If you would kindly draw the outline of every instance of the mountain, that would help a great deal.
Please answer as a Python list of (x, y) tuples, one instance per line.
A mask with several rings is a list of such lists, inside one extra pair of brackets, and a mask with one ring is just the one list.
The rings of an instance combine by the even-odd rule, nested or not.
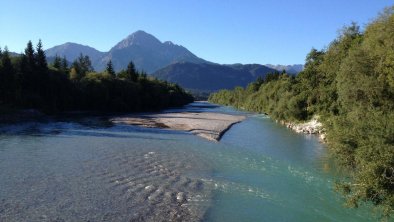
[(184, 62), (201, 63), (207, 62), (200, 58), (199, 58), (184, 47), (173, 43), (169, 41), (161, 43), (156, 37), (143, 31), (137, 31), (126, 38), (114, 46), (99, 62), (97, 66), (99, 70), (104, 68), (108, 61), (112, 60), (115, 70), (119, 70), (126, 67), (129, 62), (133, 61), (137, 68), (146, 71), (147, 73), (151, 73), (159, 69), (171, 64), (184, 61)]
[(9, 55), (12, 57), (17, 57), (21, 56), (21, 54), (13, 52), (9, 52)]
[(78, 58), (81, 53), (84, 55), (88, 55), (90, 58), (92, 62), (93, 62), (99, 59), (106, 54), (97, 50), (89, 46), (81, 45), (82, 44), (72, 43), (69, 42), (58, 46), (56, 46), (46, 50), (45, 51), (47, 57), (54, 57), (57, 55), (61, 57), (65, 56), (66, 57), (68, 61), (73, 61), (77, 58)]
[(234, 69), (238, 70), (242, 72), (249, 72), (252, 76), (253, 77), (257, 79), (258, 76), (264, 76), (268, 73), (276, 72), (274, 71), (276, 70), (263, 65), (257, 64), (233, 64), (229, 65), (226, 65), (231, 67)]
[[(48, 57), (47, 55), (47, 63), (49, 64), (53, 64), (55, 60), (55, 56)], [(71, 66), (73, 62), (73, 60), (69, 61), (71, 60), (66, 59), (68, 66)]]
[(198, 57), (182, 46), (173, 43), (169, 41), (166, 42), (162, 42), (156, 38), (154, 36), (143, 31), (137, 31), (121, 41), (111, 48), (109, 52), (101, 52), (91, 47), (73, 43), (66, 43), (46, 50), (46, 55), (53, 58), (56, 54), (60, 56), (66, 56), (67, 60), (72, 61), (80, 55), (80, 53), (89, 56), (96, 71), (104, 70), (109, 60), (111, 60), (116, 71), (126, 68), (129, 62), (133, 61), (137, 69), (150, 73), (173, 63), (182, 62), (205, 63), (206, 61)]
[(177, 83), (181, 86), (190, 90), (205, 91), (215, 91), (221, 89), (231, 89), (238, 85), (243, 87), (255, 80), (260, 76), (264, 77), (267, 73), (274, 72), (275, 70), (265, 66), (256, 64), (252, 64), (244, 65), (240, 64), (228, 65), (223, 65), (208, 63), (201, 63), (199, 64), (187, 62), (179, 62), (181, 63), (172, 64), (153, 73), (152, 76), (162, 80)]
[(184, 47), (173, 43), (169, 41), (162, 42), (152, 35), (142, 31), (137, 31), (128, 36), (114, 46), (107, 52), (101, 52), (91, 47), (73, 43), (66, 43), (46, 50), (47, 57), (51, 58), (57, 55), (66, 57), (68, 61), (74, 61), (81, 53), (89, 56), (96, 71), (100, 71), (104, 70), (109, 60), (111, 60), (115, 71), (125, 69), (130, 61), (132, 60), (138, 70), (142, 70), (158, 78), (179, 84), (183, 87), (201, 92), (214, 91), (221, 89), (231, 89), (237, 86), (245, 86), (256, 79), (260, 76), (264, 77), (268, 73), (278, 70), (286, 69), (290, 74), (295, 70), (303, 69), (301, 65), (285, 66), (272, 66), (272, 68), (263, 65), (253, 64), (239, 64), (223, 65), (212, 63), (198, 57)]
[(281, 72), (281, 71), (285, 70), (288, 73), (293, 74), (297, 74), (303, 70), (304, 68), (305, 67), (301, 64), (287, 65), (277, 65), (268, 64), (264, 65), (266, 66)]

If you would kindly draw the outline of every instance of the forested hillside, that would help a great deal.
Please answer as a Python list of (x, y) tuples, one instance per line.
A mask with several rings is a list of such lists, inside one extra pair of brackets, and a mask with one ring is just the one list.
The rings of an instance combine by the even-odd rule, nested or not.
[(152, 76), (156, 77), (159, 79), (179, 84), (181, 87), (195, 91), (210, 92), (216, 91), (222, 89), (230, 89), (237, 85), (244, 86), (260, 77), (264, 77), (267, 73), (275, 71), (275, 70), (262, 65), (254, 64), (249, 64), (241, 65), (243, 64), (224, 65), (209, 63), (201, 63), (199, 64), (186, 62), (172, 64), (153, 73)]
[(384, 216), (393, 215), (394, 211), (394, 7), (387, 9), (372, 22), (362, 32), (356, 24), (343, 28), (340, 35), (324, 50), (312, 49), (306, 58), (305, 69), (295, 77), (285, 74), (273, 74), (250, 84), (245, 88), (238, 87), (233, 90), (224, 90), (211, 95), (209, 101), (216, 103), (230, 105), (248, 110), (269, 114), (273, 119), (288, 121), (305, 121), (316, 115), (320, 117), (326, 130), (329, 148), (340, 163), (351, 171), (350, 178), (346, 178), (336, 186), (345, 196), (349, 205), (356, 207), (361, 204), (371, 203), (377, 207)]
[(53, 64), (48, 65), (41, 41), (37, 44), (36, 50), (30, 40), (22, 56), (10, 57), (7, 48), (0, 50), (0, 107), (32, 109), (38, 109), (47, 112), (52, 112), (76, 110), (99, 111), (139, 111), (156, 110), (172, 106), (179, 106), (191, 102), (194, 98), (176, 84), (172, 84), (152, 78), (148, 78), (146, 74), (135, 69), (134, 64), (130, 62), (127, 69), (116, 73), (110, 60), (105, 71), (100, 73), (95, 72), (89, 57), (81, 54), (70, 66), (65, 58), (55, 57)]

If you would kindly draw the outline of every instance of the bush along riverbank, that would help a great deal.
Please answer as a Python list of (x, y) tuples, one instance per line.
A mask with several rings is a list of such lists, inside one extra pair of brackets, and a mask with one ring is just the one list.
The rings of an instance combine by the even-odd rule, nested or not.
[(55, 113), (67, 111), (120, 112), (154, 111), (170, 107), (181, 106), (193, 101), (193, 97), (177, 85), (151, 78), (145, 73), (136, 70), (131, 61), (126, 69), (116, 73), (110, 60), (105, 71), (99, 72), (94, 71), (89, 57), (81, 54), (70, 66), (65, 58), (55, 57), (53, 63), (48, 63), (40, 40), (35, 49), (29, 40), (24, 53), (19, 56), (11, 57), (6, 47), (0, 51), (0, 109), (7, 113), (7, 110), (36, 110), (46, 113)]
[[(331, 42), (325, 50), (312, 49), (307, 56), (304, 70), (296, 76), (291, 76), (284, 72), (271, 74), (250, 84), (245, 88), (237, 87), (233, 90), (223, 90), (210, 95), (209, 102), (232, 106), (255, 112), (266, 113), (276, 120), (286, 123), (300, 123), (312, 120), (314, 116), (320, 116), (319, 120), (325, 131), (328, 146), (333, 155), (341, 165), (350, 170), (349, 178), (345, 178), (335, 186), (344, 196), (348, 206), (356, 207), (362, 204), (371, 204), (383, 218), (391, 218), (394, 212), (394, 41), (394, 7), (386, 9), (362, 31), (355, 23), (342, 29), (339, 36)], [(288, 124), (291, 128), (303, 130), (294, 124)]]

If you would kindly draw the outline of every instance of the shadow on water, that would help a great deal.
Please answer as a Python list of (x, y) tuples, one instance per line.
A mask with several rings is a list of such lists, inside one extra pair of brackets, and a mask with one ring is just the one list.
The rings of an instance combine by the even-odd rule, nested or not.
[[(147, 128), (139, 126), (123, 124), (115, 124), (110, 121), (110, 119), (117, 116), (129, 115), (131, 114), (112, 114), (104, 115), (96, 113), (74, 112), (76, 113), (67, 113), (27, 122), (3, 125), (0, 124), (0, 135), (12, 136), (16, 136), (20, 135), (37, 137), (52, 136), (64, 136), (62, 137), (79, 136), (108, 137), (117, 138), (130, 138), (153, 139), (158, 139), (160, 138), (147, 137), (140, 135), (136, 135), (136, 133), (141, 133), (161, 135), (175, 135), (190, 134), (190, 132), (177, 131), (163, 128)], [(224, 112), (223, 107), (202, 101), (192, 103), (180, 108), (164, 110), (160, 113), (191, 112), (201, 113), (209, 111), (210, 112)], [(143, 117), (153, 113), (140, 113), (139, 115)], [(173, 116), (172, 116), (166, 118), (183, 118), (181, 117)], [(167, 139), (161, 138), (161, 140), (169, 140)]]
[(171, 134), (174, 135), (189, 134), (186, 132), (156, 128), (148, 128), (137, 126), (122, 124), (113, 124), (107, 118), (99, 117), (101, 118), (65, 119), (57, 119), (57, 121), (50, 120), (37, 122), (31, 122), (20, 124), (16, 124), (4, 126), (0, 126), (0, 135), (11, 136), (21, 136), (44, 137), (56, 136), (57, 137), (72, 137), (76, 136), (97, 137), (120, 138), (135, 138), (144, 139), (167, 140), (172, 140), (167, 138), (162, 138), (139, 135), (136, 134), (148, 134), (167, 135)]
[[(58, 137), (68, 137), (79, 136), (94, 137), (98, 137), (117, 138), (123, 138), (128, 139), (132, 138), (141, 139), (146, 139), (153, 140), (151, 139), (158, 140), (172, 140), (170, 139), (161, 138), (153, 137), (142, 136), (130, 135), (126, 135), (118, 134), (114, 132), (98, 132), (90, 131), (78, 130), (74, 130), (72, 131), (68, 131)], [(47, 135), (38, 135), (41, 136), (49, 136)]]
[(180, 112), (178, 111), (187, 112), (197, 112), (195, 113), (207, 112), (212, 111), (221, 107), (221, 106), (214, 104), (209, 103), (204, 101), (197, 101), (180, 108), (176, 108), (165, 110), (164, 111), (165, 113)]

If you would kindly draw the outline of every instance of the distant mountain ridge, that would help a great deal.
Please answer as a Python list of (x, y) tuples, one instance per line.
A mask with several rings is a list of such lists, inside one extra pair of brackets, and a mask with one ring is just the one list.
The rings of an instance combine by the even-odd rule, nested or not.
[(222, 89), (231, 89), (237, 86), (245, 86), (259, 77), (263, 77), (268, 73), (285, 70), (289, 73), (298, 73), (304, 66), (298, 65), (285, 66), (279, 65), (268, 67), (264, 65), (254, 64), (232, 64), (222, 65), (210, 62), (198, 57), (184, 47), (173, 43), (169, 41), (162, 42), (152, 35), (142, 31), (137, 31), (128, 36), (116, 44), (107, 52), (101, 52), (89, 46), (69, 42), (46, 50), (48, 61), (52, 61), (55, 55), (62, 57), (65, 56), (68, 61), (72, 61), (79, 57), (81, 53), (90, 57), (95, 71), (101, 71), (105, 69), (107, 63), (111, 60), (115, 71), (125, 69), (130, 61), (132, 60), (138, 70), (142, 70), (160, 79), (177, 83), (181, 86), (190, 90), (209, 92), (216, 91)]
[(265, 66), (269, 67), (276, 70), (280, 72), (284, 70), (288, 73), (293, 74), (297, 74), (303, 70), (304, 69), (304, 65), (300, 64), (286, 65), (279, 65), (265, 64)]
[(13, 52), (9, 52), (10, 56), (15, 57), (22, 55), (21, 54)]
[(107, 52), (101, 52), (91, 47), (74, 43), (67, 43), (57, 46), (51, 48), (45, 51), (48, 57), (52, 57), (56, 55), (63, 57), (66, 56), (67, 60), (72, 61), (81, 53), (90, 57), (94, 68), (98, 71), (105, 69), (107, 62), (111, 60), (116, 71), (126, 68), (129, 62), (133, 61), (137, 69), (146, 71), (147, 73), (151, 73), (168, 65), (179, 62), (183, 62), (204, 63), (208, 62), (198, 57), (182, 46), (173, 43), (169, 41), (162, 42), (152, 35), (142, 31), (137, 31), (127, 37), (118, 43)]
[(57, 55), (61, 57), (65, 56), (69, 61), (73, 61), (77, 58), (78, 58), (81, 53), (85, 55), (88, 55), (92, 61), (98, 60), (100, 58), (105, 55), (105, 52), (101, 52), (89, 46), (79, 44), (75, 43), (67, 42), (67, 43), (57, 46), (51, 48), (46, 50), (45, 51), (47, 57), (54, 57)]
[(241, 65), (243, 64), (226, 65), (202, 63), (199, 64), (186, 62), (182, 62), (180, 63), (172, 64), (153, 73), (152, 76), (162, 80), (176, 83), (185, 88), (190, 90), (209, 91), (216, 91), (220, 89), (232, 89), (237, 86), (245, 87), (245, 86), (259, 77), (263, 77), (269, 73), (277, 71), (266, 66), (255, 64), (251, 64)]

